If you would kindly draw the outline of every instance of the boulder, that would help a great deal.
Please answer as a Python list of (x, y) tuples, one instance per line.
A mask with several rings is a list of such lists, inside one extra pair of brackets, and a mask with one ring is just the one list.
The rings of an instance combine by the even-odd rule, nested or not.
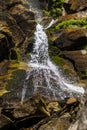
[(84, 48), (84, 47), (87, 43), (87, 30), (82, 28), (66, 28), (68, 29), (63, 29), (56, 31), (55, 32), (53, 35), (54, 38), (55, 36), (54, 43), (54, 44), (62, 50), (64, 51), (65, 50), (76, 50)]
[(63, 51), (64, 56), (65, 54), (66, 59), (70, 60), (73, 64), (76, 70), (80, 72), (82, 71), (83, 73), (87, 68), (87, 51), (85, 50), (79, 50), (75, 51)]
[(74, 0), (69, 0), (69, 2), (68, 2), (70, 5), (70, 9), (76, 11), (86, 10), (87, 8), (87, 1), (85, 0), (79, 0), (81, 1), (77, 0), (73, 1)]
[[(13, 58), (12, 59), (17, 59), (17, 53), (22, 56), (25, 56), (26, 50), (28, 47), (28, 45), (32, 39), (32, 35), (34, 34), (35, 28), (36, 23), (34, 19), (34, 13), (30, 11), (29, 10), (26, 5), (26, 4), (28, 5), (27, 1), (19, 0), (14, 0), (16, 1), (10, 0), (11, 1), (4, 0), (0, 5), (1, 10), (0, 11), (0, 42), (0, 61), (4, 61), (2, 60), (7, 59)], [(14, 57), (15, 54), (15, 58)]]
[(72, 19), (76, 20), (80, 19), (85, 18), (87, 17), (87, 11), (82, 11), (75, 13), (71, 14), (67, 14), (64, 16), (60, 16), (56, 21), (56, 23), (58, 23), (68, 20)]
[(25, 7), (21, 4), (17, 4), (19, 5), (16, 5), (9, 10), (10, 13), (16, 21), (16, 22), (24, 33), (27, 34), (25, 35), (29, 37), (33, 34), (35, 27), (36, 23), (34, 19), (34, 13), (30, 11)]

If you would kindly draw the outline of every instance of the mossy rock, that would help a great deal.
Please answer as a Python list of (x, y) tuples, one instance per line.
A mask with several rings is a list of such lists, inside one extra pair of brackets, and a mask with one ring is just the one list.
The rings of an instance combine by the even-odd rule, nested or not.
[(78, 72), (78, 76), (79, 75), (81, 79), (87, 79), (87, 69), (86, 69), (82, 72)]
[(6, 94), (7, 93), (9, 93), (15, 89), (15, 87), (18, 88), (16, 87), (21, 85), (20, 84), (22, 85), (25, 78), (26, 72), (26, 70), (29, 70), (29, 68), (25, 62), (17, 62), (16, 60), (12, 61), (10, 59), (9, 64), (7, 61), (8, 65), (6, 71), (0, 75), (0, 96), (2, 96)]
[(51, 58), (54, 63), (58, 66), (63, 66), (64, 64), (63, 59), (60, 57), (56, 55), (57, 56), (52, 56), (52, 58)]
[(56, 24), (55, 28), (56, 30), (64, 28), (67, 28), (71, 27), (69, 28), (73, 27), (71, 28), (81, 27), (86, 29), (87, 27), (87, 18), (82, 18), (80, 19), (76, 19), (78, 20), (72, 19), (68, 19), (70, 20), (63, 21), (60, 23)]

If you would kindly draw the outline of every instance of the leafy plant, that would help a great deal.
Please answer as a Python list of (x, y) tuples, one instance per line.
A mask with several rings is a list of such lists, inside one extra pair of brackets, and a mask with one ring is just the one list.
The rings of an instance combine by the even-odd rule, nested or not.
[(59, 66), (63, 66), (64, 64), (63, 59), (60, 57), (56, 55), (57, 56), (52, 56), (52, 60), (55, 64)]
[(62, 8), (64, 1), (65, 0), (52, 0), (52, 3), (50, 13), (51, 15), (56, 17), (57, 15), (57, 17), (61, 15), (62, 13)]
[(55, 28), (57, 30), (62, 28), (73, 27), (80, 27), (87, 28), (87, 18), (85, 18), (77, 20), (73, 19), (67, 20), (57, 24)]

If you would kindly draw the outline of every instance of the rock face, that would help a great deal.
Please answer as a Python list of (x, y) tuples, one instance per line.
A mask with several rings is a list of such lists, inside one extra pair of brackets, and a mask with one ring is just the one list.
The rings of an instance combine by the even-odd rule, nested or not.
[(79, 112), (78, 113), (78, 120), (74, 123), (72, 123), (72, 124), (69, 128), (68, 130), (86, 130), (87, 128), (87, 97), (86, 99), (87, 93), (87, 89), (84, 95), (81, 100), (81, 107)]
[[(61, 53), (56, 53), (56, 56), (58, 56), (64, 60), (64, 64), (66, 64), (65, 61), (67, 62), (68, 60), (73, 66), (73, 68), (72, 69), (76, 71), (82, 79), (85, 79), (87, 76), (87, 58), (87, 30), (84, 25), (87, 11), (83, 11), (81, 12), (80, 12), (72, 14), (67, 14), (64, 16), (59, 17), (59, 19), (57, 19), (54, 25), (47, 31), (49, 38), (50, 42), (49, 43), (50, 45), (50, 50), (52, 50), (51, 48), (55, 48), (53, 50), (55, 53), (57, 48), (57, 51), (59, 48), (60, 52)], [(54, 56), (54, 53), (52, 53), (51, 56), (51, 58), (53, 54)], [(83, 23), (82, 21), (83, 19)], [(71, 66), (70, 64), (69, 66)]]
[(82, 72), (87, 69), (87, 60), (86, 62), (87, 56), (87, 51), (85, 50), (80, 50), (78, 51), (64, 51), (63, 54), (65, 55), (66, 59), (69, 59), (73, 62), (74, 66), (74, 67), (77, 71)]
[(87, 30), (86, 29), (78, 28), (69, 28), (67, 29), (63, 30), (65, 29), (63, 29), (56, 40), (55, 41), (56, 45), (62, 50), (64, 51), (65, 50), (78, 50), (82, 48), (86, 45), (87, 41)]
[[(76, 130), (87, 130), (87, 123), (85, 123), (87, 119), (86, 114), (87, 116), (87, 111), (86, 106), (87, 108), (86, 94), (84, 99), (80, 100), (73, 97), (65, 98), (64, 100), (54, 99), (48, 95), (45, 96), (38, 93), (34, 94), (31, 93), (33, 88), (32, 82), (30, 81), (26, 88), (25, 80), (26, 78), (26, 70), (31, 71), (32, 68), (28, 66), (23, 62), (18, 62), (20, 58), (24, 59), (26, 54), (32, 50), (33, 37), (35, 30), (36, 23), (34, 17), (34, 13), (28, 9), (29, 4), (27, 0), (1, 0), (0, 3), (0, 129), (3, 130), (11, 129), (16, 130), (20, 130), (24, 129), (29, 130), (69, 130)], [(87, 80), (87, 17), (87, 4), (86, 0), (65, 0), (65, 2), (61, 4), (65, 12), (64, 13), (65, 16), (58, 17), (61, 11), (59, 7), (60, 4), (54, 2), (58, 0), (39, 0), (42, 8), (48, 10), (52, 9), (51, 4), (55, 8), (56, 6), (57, 11), (59, 11), (57, 18), (53, 26), (46, 30), (48, 34), (49, 42), (49, 54), (52, 61), (61, 68), (63, 68), (65, 76), (68, 75), (70, 80), (74, 79), (77, 81), (79, 75), (81, 79)], [(50, 16), (47, 15), (47, 17), (43, 18), (42, 24), (49, 23)], [(25, 96), (25, 90), (28, 90), (27, 94)], [(79, 116), (78, 112), (81, 108)], [(30, 79), (32, 81), (32, 74)], [(55, 10), (53, 10), (53, 11), (55, 15)], [(73, 128), (73, 122), (75, 123)], [(58, 4), (58, 9), (57, 8), (57, 4)], [(83, 104), (80, 103), (86, 102)], [(29, 96), (34, 95), (31, 97)], [(62, 0), (59, 1), (62, 2)], [(42, 89), (42, 87), (39, 88)], [(82, 109), (81, 106), (82, 105)]]
[[(11, 56), (9, 55), (13, 55), (13, 51), (12, 53), (11, 49), (18, 48), (19, 56), (21, 53), (21, 49), (22, 51), (22, 56), (26, 51), (26, 49), (28, 45), (28, 42), (26, 42), (26, 39), (30, 40), (34, 32), (35, 26), (34, 13), (30, 11), (29, 10), (27, 7), (26, 0), (25, 2), (21, 0), (17, 0), (13, 1), (14, 0), (7, 1), (5, 0), (1, 2), (0, 7), (1, 8), (0, 15), (0, 27), (1, 25), (0, 30), (0, 61), (3, 61), (5, 59), (9, 59), (13, 57), (13, 56), (9, 57)], [(16, 56), (15, 60), (18, 57)], [(16, 51), (14, 50), (16, 55)]]
[(70, 8), (71, 10), (78, 11), (86, 10), (87, 8), (87, 1), (85, 0), (80, 0), (82, 1), (77, 0), (73, 1), (74, 0), (69, 0)]

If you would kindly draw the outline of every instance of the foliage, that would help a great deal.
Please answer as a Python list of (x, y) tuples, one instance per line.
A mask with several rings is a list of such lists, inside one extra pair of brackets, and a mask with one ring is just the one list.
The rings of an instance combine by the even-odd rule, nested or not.
[(80, 27), (87, 28), (87, 18), (82, 18), (84, 19), (77, 19), (79, 20), (72, 19), (64, 21), (56, 25), (55, 29), (57, 30), (62, 28), (73, 27)]
[(84, 72), (78, 72), (79, 77), (82, 79), (87, 79), (87, 69), (85, 69)]
[(52, 58), (51, 58), (54, 63), (59, 66), (63, 66), (64, 63), (62, 58), (56, 55), (57, 56), (52, 56)]
[(26, 56), (27, 59), (31, 58), (30, 57), (30, 53), (27, 53)]
[(43, 9), (43, 13), (48, 16), (50, 16), (50, 11), (44, 10)]
[(60, 16), (62, 13), (62, 6), (64, 2), (64, 0), (52, 0), (52, 3), (50, 13), (53, 17)]
[(87, 45), (85, 46), (84, 47), (83, 49), (87, 50)]

